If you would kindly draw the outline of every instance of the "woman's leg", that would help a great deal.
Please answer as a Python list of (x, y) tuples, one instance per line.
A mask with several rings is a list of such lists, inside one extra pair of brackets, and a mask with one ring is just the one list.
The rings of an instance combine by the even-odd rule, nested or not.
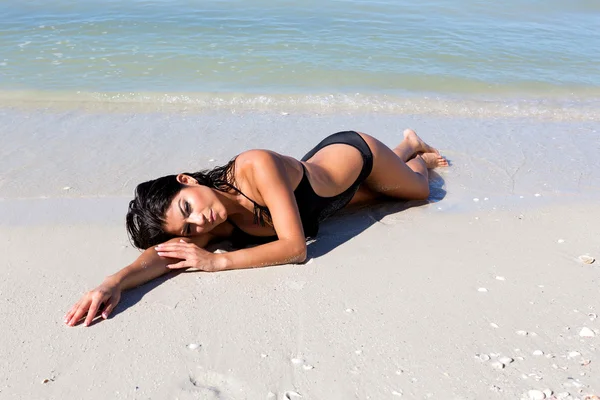
[(447, 162), (436, 149), (426, 144), (414, 131), (407, 129), (404, 133), (404, 140), (393, 150), (373, 137), (363, 133), (360, 134), (370, 147), (373, 154), (373, 170), (354, 198), (351, 203), (365, 202), (376, 198), (382, 195), (395, 198), (411, 200), (416, 199), (426, 199), (429, 195), (428, 169), (448, 166)]

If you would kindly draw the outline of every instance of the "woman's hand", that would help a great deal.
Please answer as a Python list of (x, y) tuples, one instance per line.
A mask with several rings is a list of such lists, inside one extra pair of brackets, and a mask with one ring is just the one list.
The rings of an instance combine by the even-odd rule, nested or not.
[(183, 260), (166, 266), (171, 269), (192, 268), (208, 272), (213, 272), (225, 269), (222, 260), (213, 253), (207, 251), (199, 247), (193, 243), (188, 243), (181, 239), (179, 242), (169, 242), (159, 245), (155, 248), (159, 256), (164, 257)]
[(64, 322), (70, 326), (74, 326), (83, 316), (87, 314), (85, 321), (85, 326), (89, 326), (103, 303), (105, 306), (101, 316), (106, 320), (120, 300), (121, 294), (121, 288), (117, 281), (113, 278), (109, 277), (100, 285), (96, 288), (86, 293), (71, 309), (65, 316)]

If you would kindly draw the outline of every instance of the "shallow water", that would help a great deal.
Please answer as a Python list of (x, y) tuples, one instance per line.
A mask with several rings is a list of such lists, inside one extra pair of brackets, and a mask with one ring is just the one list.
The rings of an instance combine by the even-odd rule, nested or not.
[[(408, 97), (439, 96), (489, 98), (600, 99), (600, 4), (591, 0), (569, 1), (509, 0), (502, 2), (428, 0), (421, 2), (347, 0), (318, 2), (246, 0), (193, 2), (188, 0), (76, 2), (66, 0), (13, 2), (0, 0), (0, 99), (5, 101), (45, 99), (78, 102), (92, 97), (93, 102), (138, 102), (141, 96), (149, 103), (251, 105), (256, 102), (267, 108), (279, 101), (288, 105), (341, 106), (387, 108)], [(330, 94), (345, 95), (331, 99)]]

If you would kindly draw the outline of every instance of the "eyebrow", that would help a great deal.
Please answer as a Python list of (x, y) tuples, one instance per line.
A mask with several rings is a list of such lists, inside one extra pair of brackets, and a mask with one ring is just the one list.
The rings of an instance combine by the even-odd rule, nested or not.
[[(185, 213), (181, 205), (181, 197), (178, 201), (178, 206), (183, 218), (185, 219), (186, 217)], [(185, 222), (181, 231), (183, 237), (184, 235), (185, 237)]]

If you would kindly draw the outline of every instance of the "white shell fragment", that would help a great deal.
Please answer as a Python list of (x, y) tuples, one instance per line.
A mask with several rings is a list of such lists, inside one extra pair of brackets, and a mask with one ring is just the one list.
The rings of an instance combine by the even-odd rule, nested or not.
[(66, 186), (62, 188), (63, 190), (67, 191), (72, 189), (72, 187), (68, 186)]
[(520, 330), (516, 331), (516, 334), (522, 336), (527, 336), (528, 334), (528, 332), (523, 330)]
[(351, 313), (355, 312), (355, 310), (351, 308), (348, 308), (344, 311), (347, 313)]
[(543, 392), (547, 398), (551, 397), (553, 395), (553, 391), (550, 389), (544, 389)]
[(582, 355), (578, 352), (576, 351), (572, 351), (568, 353), (568, 357), (570, 358), (574, 358), (579, 356)]
[(537, 193), (533, 195), (536, 197), (541, 197), (541, 194)]
[(505, 277), (500, 276), (496, 276), (495, 278), (496, 280), (505, 281)]
[(596, 319), (597, 318), (597, 314), (593, 313), (589, 313), (588, 316), (592, 321)]
[(510, 357), (506, 356), (503, 356), (499, 358), (498, 361), (505, 365), (509, 364), (515, 361), (514, 360), (514, 359)]
[(541, 350), (536, 350), (531, 353), (535, 356), (541, 356), (545, 353)]
[(542, 391), (536, 390), (529, 390), (527, 393), (527, 398), (530, 400), (543, 400), (547, 397), (546, 396)]
[(188, 349), (193, 350), (195, 350), (199, 348), (200, 346), (201, 345), (194, 343), (188, 344)]
[(588, 255), (582, 255), (578, 257), (581, 262), (585, 264), (592, 264), (595, 262), (595, 258)]
[(480, 292), (488, 292), (488, 289), (482, 287), (477, 289), (479, 293)]
[(314, 366), (306, 364), (304, 366), (303, 364), (303, 369), (306, 370), (310, 370), (314, 369)]
[(391, 394), (398, 397), (402, 397), (403, 396), (403, 392), (402, 391), (398, 391), (394, 390), (390, 393), (393, 393)]
[(473, 198), (474, 203), (475, 202), (479, 202), (479, 198)]
[(490, 360), (490, 356), (486, 354), (476, 354), (476, 357), (482, 361), (486, 361)]
[(595, 334), (590, 328), (584, 327), (580, 330), (579, 336), (584, 337), (594, 337), (595, 335)]
[(491, 363), (492, 367), (496, 369), (503, 369), (505, 366), (506, 365), (501, 362), (497, 361)]
[(305, 361), (299, 358), (293, 358), (292, 357), (291, 362), (294, 364), (298, 365), (303, 363)]
[(499, 328), (499, 326), (498, 325), (494, 323), (490, 323), (490, 326), (494, 328)]
[(286, 391), (285, 394), (285, 398), (288, 400), (292, 400), (296, 398), (301, 398), (302, 396), (298, 393), (294, 391)]

